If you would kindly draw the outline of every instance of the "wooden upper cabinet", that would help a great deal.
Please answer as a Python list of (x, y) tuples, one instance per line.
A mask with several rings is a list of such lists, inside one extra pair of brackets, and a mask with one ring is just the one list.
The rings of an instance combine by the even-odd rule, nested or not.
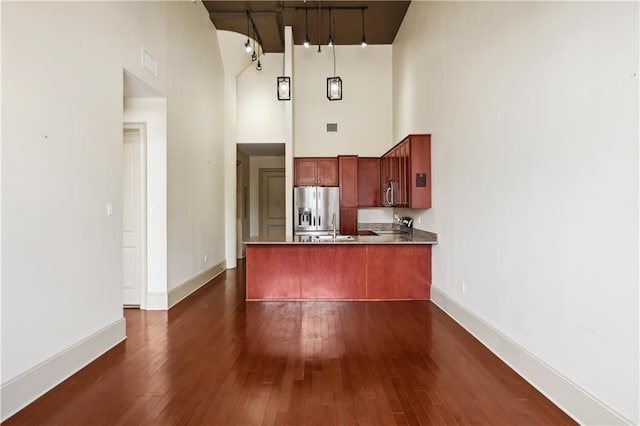
[(381, 205), (386, 206), (384, 198), (389, 186), (389, 182), (394, 182), (397, 188), (392, 197), (394, 206), (398, 206), (414, 208), (431, 208), (431, 168), (430, 145), (430, 135), (410, 135), (390, 150), (382, 157), (380, 170), (381, 176)]
[(408, 135), (409, 142), (408, 177), (409, 180), (408, 185), (408, 206), (414, 208), (431, 208), (432, 202), (431, 162), (430, 139), (430, 135)]
[(294, 184), (297, 186), (312, 186), (316, 185), (317, 181), (317, 160), (313, 158), (296, 158), (294, 161)]
[(338, 175), (338, 158), (294, 158), (294, 186), (339, 186)]
[(358, 156), (338, 156), (339, 172), (340, 200), (340, 207), (358, 207)]
[(369, 158), (359, 157), (358, 160), (357, 179), (358, 197), (358, 207), (377, 207), (381, 205), (380, 194), (380, 180), (381, 162), (380, 158)]
[(317, 167), (318, 185), (323, 186), (339, 186), (338, 158), (317, 158)]

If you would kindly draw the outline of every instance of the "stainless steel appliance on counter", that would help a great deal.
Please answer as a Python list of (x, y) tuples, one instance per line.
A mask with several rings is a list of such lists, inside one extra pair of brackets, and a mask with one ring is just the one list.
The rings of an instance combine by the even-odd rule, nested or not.
[(294, 233), (298, 235), (307, 235), (323, 233), (330, 233), (337, 229), (338, 233), (340, 228), (339, 195), (339, 187), (325, 187), (305, 186), (303, 187), (294, 187)]

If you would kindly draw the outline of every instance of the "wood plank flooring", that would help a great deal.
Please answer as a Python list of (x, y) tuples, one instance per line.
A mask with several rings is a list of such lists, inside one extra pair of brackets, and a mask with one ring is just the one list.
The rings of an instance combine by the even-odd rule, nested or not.
[(243, 267), (228, 271), (168, 312), (125, 310), (128, 339), (8, 420), (5, 425), (395, 425), (558, 425), (575, 423), (434, 305), (425, 301), (399, 302), (245, 302)]

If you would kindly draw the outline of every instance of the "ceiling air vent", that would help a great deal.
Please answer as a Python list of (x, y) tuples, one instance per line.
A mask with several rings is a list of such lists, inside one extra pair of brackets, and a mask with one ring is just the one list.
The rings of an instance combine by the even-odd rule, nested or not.
[(337, 123), (327, 123), (326, 126), (326, 131), (329, 132), (337, 132), (338, 128), (338, 127)]

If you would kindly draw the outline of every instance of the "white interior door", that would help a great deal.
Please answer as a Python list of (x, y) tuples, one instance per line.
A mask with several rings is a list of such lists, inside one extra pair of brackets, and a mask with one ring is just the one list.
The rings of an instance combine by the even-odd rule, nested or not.
[(285, 169), (260, 169), (260, 236), (265, 237), (274, 237), (285, 236), (286, 231), (285, 220)]
[(139, 129), (124, 129), (123, 161), (123, 232), (122, 237), (123, 245), (122, 249), (123, 259), (123, 305), (128, 306), (140, 306), (141, 300), (142, 257), (141, 252), (141, 175), (140, 171), (141, 141), (141, 135)]

